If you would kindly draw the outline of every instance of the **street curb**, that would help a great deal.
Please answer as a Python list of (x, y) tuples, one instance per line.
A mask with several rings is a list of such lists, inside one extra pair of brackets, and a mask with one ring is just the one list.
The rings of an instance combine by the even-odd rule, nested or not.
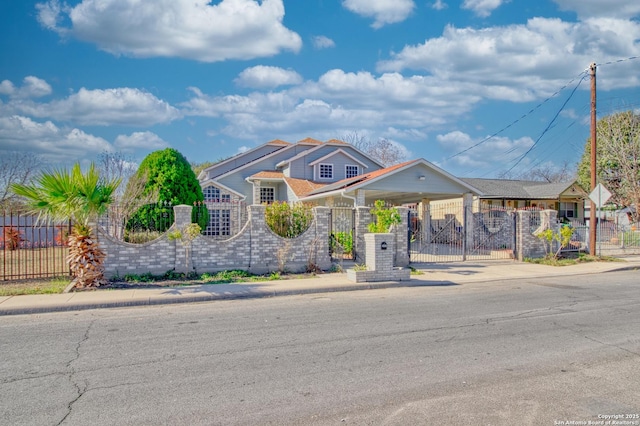
[[(21, 315), (79, 311), (83, 310), (166, 305), (189, 303), (197, 303), (226, 300), (254, 299), (276, 297), (367, 290), (395, 288), (430, 287), (458, 286), (468, 283), (476, 283), (491, 282), (499, 280), (508, 280), (508, 277), (479, 277), (478, 279), (468, 278), (462, 282), (457, 282), (449, 280), (429, 280), (412, 279), (408, 281), (393, 281), (358, 283), (328, 287), (312, 287), (287, 290), (263, 290), (241, 291), (226, 293), (152, 297), (108, 302), (95, 302), (61, 303), (42, 306), (7, 308), (0, 307), (0, 316)], [(567, 274), (563, 276), (574, 276), (596, 274), (608, 272), (631, 271), (640, 269), (639, 265), (621, 267), (603, 271), (580, 272)], [(517, 277), (513, 277), (514, 280), (528, 280), (540, 278), (548, 278), (550, 274), (542, 274)], [(184, 290), (186, 287), (167, 287), (167, 291), (174, 289)]]
[(383, 282), (373, 282), (354, 285), (327, 287), (316, 287), (288, 290), (256, 291), (219, 294), (178, 296), (174, 297), (153, 297), (128, 301), (98, 302), (68, 303), (43, 306), (8, 308), (0, 308), (0, 316), (36, 314), (58, 312), (76, 311), (94, 309), (104, 309), (143, 306), (154, 306), (187, 303), (197, 303), (221, 300), (253, 299), (286, 296), (342, 292), (391, 288), (449, 286), (460, 285), (449, 281), (415, 281)]

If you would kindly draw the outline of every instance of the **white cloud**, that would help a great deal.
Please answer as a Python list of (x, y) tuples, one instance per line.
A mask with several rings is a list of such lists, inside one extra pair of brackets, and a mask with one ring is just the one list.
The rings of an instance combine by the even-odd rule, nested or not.
[(37, 18), (40, 24), (44, 27), (51, 30), (58, 30), (58, 25), (61, 18), (61, 14), (63, 13), (63, 8), (60, 4), (58, 0), (52, 0), (45, 3), (40, 3), (36, 4), (36, 8), (38, 12)]
[[(518, 158), (524, 154), (535, 142), (529, 137), (524, 137), (514, 140), (504, 137), (494, 137), (473, 148), (470, 148), (482, 140), (482, 138), (475, 140), (468, 134), (458, 131), (454, 131), (446, 134), (437, 135), (436, 140), (443, 149), (446, 154), (453, 155), (461, 152), (468, 148), (469, 150), (446, 161), (466, 168), (468, 172), (473, 172), (472, 167), (477, 169), (488, 167), (495, 169), (497, 164), (504, 164)], [(503, 153), (500, 157), (496, 153)]]
[(335, 47), (335, 42), (331, 39), (325, 36), (314, 36), (313, 39), (313, 44), (316, 49), (320, 49), (331, 48)]
[(223, 119), (229, 124), (220, 132), (234, 137), (263, 140), (266, 136), (284, 138), (291, 134), (313, 135), (317, 138), (325, 137), (329, 139), (340, 133), (346, 133), (355, 128), (370, 128), (378, 134), (385, 135), (390, 128), (401, 128), (416, 140), (426, 127), (441, 125), (469, 111), (480, 98), (468, 93), (469, 87), (465, 83), (454, 87), (431, 77), (416, 76), (406, 77), (396, 73), (384, 74), (378, 77), (366, 72), (348, 73), (341, 70), (330, 70), (317, 81), (312, 81), (281, 91), (264, 93), (254, 92), (247, 95), (209, 96), (196, 89), (192, 89), (193, 97), (182, 105), (185, 115), (216, 117)]
[(442, 1), (444, 0), (436, 0), (431, 6), (433, 9), (438, 10), (443, 10), (447, 8), (448, 6), (447, 4)]
[(46, 157), (61, 162), (73, 161), (87, 154), (93, 155), (106, 151), (113, 151), (113, 147), (108, 142), (102, 138), (94, 136), (76, 128), (60, 128), (50, 121), (42, 122), (37, 122), (27, 117), (15, 115), (11, 116), (0, 117), (0, 151), (23, 151), (40, 153)]
[(599, 0), (554, 0), (561, 10), (575, 11), (580, 18), (584, 19), (592, 17), (611, 17), (623, 19), (629, 19), (636, 17), (640, 14), (640, 2), (631, 0), (609, 0), (605, 1)]
[[(514, 25), (481, 29), (446, 27), (441, 37), (426, 40), (423, 44), (404, 47), (399, 53), (392, 53), (391, 60), (378, 62), (378, 71), (401, 71), (405, 69), (424, 70), (452, 85), (467, 83), (474, 86), (472, 93), (489, 98), (516, 101), (525, 101), (548, 96), (582, 71), (597, 57), (601, 61), (612, 60), (640, 54), (640, 45), (636, 42), (640, 37), (640, 22), (604, 18), (575, 23), (564, 22), (558, 19), (533, 18), (524, 25)], [(640, 77), (633, 69), (633, 64), (628, 63), (615, 67), (603, 82), (603, 88), (632, 87), (640, 84)]]
[(155, 150), (169, 147), (169, 144), (153, 132), (147, 131), (142, 132), (135, 132), (130, 135), (120, 135), (116, 137), (114, 144), (116, 148), (126, 151), (131, 151), (136, 149)]
[(302, 83), (303, 79), (299, 74), (292, 70), (287, 70), (282, 68), (270, 66), (255, 66), (246, 69), (241, 72), (238, 77), (234, 80), (236, 84), (243, 87), (260, 88), (273, 88), (284, 85), (296, 85)]
[(24, 78), (22, 86), (18, 88), (9, 80), (5, 80), (0, 83), (0, 94), (8, 95), (17, 98), (34, 98), (48, 95), (52, 93), (52, 88), (45, 80), (32, 76), (28, 76)]
[[(284, 9), (283, 0), (224, 0), (213, 2), (209, 0), (156, 0), (152, 3), (136, 0), (85, 0), (70, 9), (61, 8), (57, 0), (38, 4), (38, 19), (44, 27), (97, 45), (101, 49), (116, 55), (122, 54), (137, 57), (177, 57), (205, 62), (214, 62), (232, 59), (247, 59), (272, 56), (286, 50), (298, 52), (302, 44), (300, 36), (283, 25)], [(70, 27), (61, 27), (62, 15), (70, 19)]]
[(0, 84), (0, 94), (7, 95), (12, 95), (16, 91), (15, 87), (11, 81), (7, 80), (3, 80)]
[(169, 122), (180, 117), (179, 111), (175, 108), (151, 94), (138, 89), (126, 88), (121, 88), (98, 90), (89, 90), (82, 87), (78, 92), (71, 95), (65, 99), (52, 101), (48, 103), (20, 102), (8, 102), (7, 107), (21, 113), (35, 117), (66, 121), (86, 125), (113, 125), (146, 126)]
[(391, 24), (401, 22), (407, 19), (415, 7), (414, 0), (343, 0), (342, 3), (345, 8), (361, 16), (374, 19), (374, 23), (371, 25), (374, 29), (378, 29), (387, 24)]
[(510, 0), (465, 0), (461, 7), (461, 8), (474, 11), (474, 13), (481, 17), (488, 17), (492, 12), (494, 10), (501, 6), (504, 3), (508, 2)]

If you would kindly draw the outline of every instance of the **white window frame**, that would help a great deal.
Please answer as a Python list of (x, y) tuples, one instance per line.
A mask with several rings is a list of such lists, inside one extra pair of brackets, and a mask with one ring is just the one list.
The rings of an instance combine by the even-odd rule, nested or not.
[(205, 235), (214, 236), (230, 236), (231, 226), (231, 210), (227, 209), (210, 209), (209, 212), (209, 222), (207, 227), (205, 231)]
[[(571, 202), (560, 202), (560, 208), (559, 215), (562, 217), (566, 217), (569, 219), (577, 219), (578, 209), (577, 203)], [(572, 214), (570, 217), (567, 213), (571, 210)], [(568, 206), (572, 206), (569, 210)]]
[[(220, 199), (221, 190), (218, 188), (214, 186), (205, 186), (207, 187), (203, 188), (203, 193), (205, 202), (215, 202)], [(209, 197), (209, 192), (216, 193), (217, 193), (217, 198), (215, 197)]]
[[(318, 165), (318, 175), (319, 179), (328, 180), (333, 179), (334, 175), (333, 170), (334, 172), (334, 165), (331, 163), (321, 163), (319, 164)], [(323, 176), (323, 166), (329, 170), (331, 175), (327, 176), (328, 175)]]
[[(345, 178), (350, 178), (358, 176), (360, 173), (359, 165), (347, 164), (345, 166)], [(350, 176), (349, 173), (349, 168), (355, 168), (355, 174)]]

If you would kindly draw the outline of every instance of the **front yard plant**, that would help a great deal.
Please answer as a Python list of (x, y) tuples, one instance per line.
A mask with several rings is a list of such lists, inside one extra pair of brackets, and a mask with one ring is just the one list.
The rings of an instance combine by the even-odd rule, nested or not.
[(313, 220), (313, 214), (311, 206), (301, 203), (297, 203), (292, 205), (286, 202), (275, 201), (271, 204), (267, 205), (265, 211), (265, 220), (270, 229), (276, 234), (284, 238), (294, 238), (304, 233), (309, 227)]
[(12, 191), (25, 200), (31, 212), (39, 214), (40, 219), (56, 222), (72, 220), (73, 224), (72, 231), (67, 240), (69, 251), (67, 260), (73, 278), (72, 285), (79, 288), (96, 287), (105, 283), (104, 274), (104, 264), (105, 254), (100, 248), (93, 231), (92, 225), (113, 201), (113, 194), (120, 183), (120, 179), (106, 180), (101, 178), (95, 165), (91, 164), (86, 172), (82, 171), (80, 164), (76, 163), (71, 170), (61, 169), (41, 173), (32, 184), (15, 184), (11, 186)]
[(385, 233), (390, 232), (391, 227), (401, 223), (401, 218), (396, 208), (386, 208), (384, 200), (376, 200), (374, 203), (374, 208), (370, 211), (376, 218), (375, 222), (369, 223), (368, 228), (369, 232), (374, 233)]

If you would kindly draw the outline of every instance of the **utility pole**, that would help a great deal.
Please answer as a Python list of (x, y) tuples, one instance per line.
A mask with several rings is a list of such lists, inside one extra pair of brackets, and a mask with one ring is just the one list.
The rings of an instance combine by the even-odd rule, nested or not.
[[(597, 159), (597, 150), (596, 131), (597, 127), (596, 114), (596, 63), (590, 64), (591, 86), (591, 145), (590, 143), (591, 156), (590, 181), (591, 191), (595, 190), (597, 183), (597, 169), (596, 165)], [(590, 255), (595, 256), (596, 252), (597, 230), (596, 205), (594, 201), (590, 200), (590, 236), (589, 243)]]

